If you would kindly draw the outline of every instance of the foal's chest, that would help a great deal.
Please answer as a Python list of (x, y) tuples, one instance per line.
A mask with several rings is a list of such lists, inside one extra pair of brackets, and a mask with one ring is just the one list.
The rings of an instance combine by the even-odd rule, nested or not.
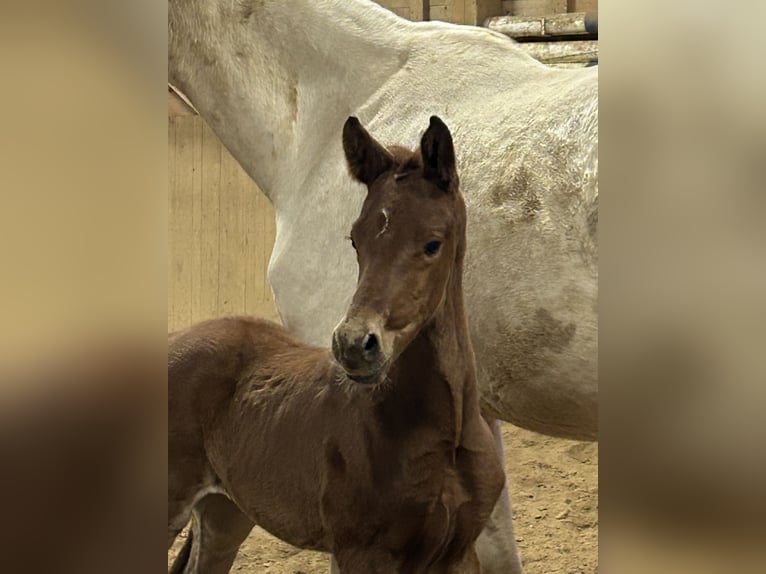
[(326, 470), (323, 481), (322, 514), (335, 550), (340, 546), (363, 547), (379, 546), (408, 563), (425, 565), (441, 557), (461, 528), (458, 511), (470, 498), (465, 489), (451, 449), (420, 452), (378, 453), (381, 457), (368, 460), (364, 467), (355, 469), (339, 449), (330, 446), (326, 451)]

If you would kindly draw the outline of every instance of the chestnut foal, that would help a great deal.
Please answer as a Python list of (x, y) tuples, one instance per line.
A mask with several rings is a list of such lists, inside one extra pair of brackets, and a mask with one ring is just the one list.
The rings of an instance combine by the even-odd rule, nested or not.
[(367, 186), (367, 195), (350, 237), (359, 261), (358, 286), (346, 316), (333, 333), (332, 352), (301, 343), (276, 324), (253, 318), (226, 318), (205, 322), (169, 336), (169, 546), (192, 514), (192, 532), (173, 567), (173, 572), (228, 573), (239, 547), (255, 523), (292, 545), (334, 553), (341, 573), (477, 573), (481, 571), (474, 545), (504, 485), (503, 473), (490, 430), (480, 414), (474, 360), (463, 304), (462, 279), (466, 219), (464, 202), (458, 186), (452, 137), (444, 122), (433, 116), (417, 152), (381, 146), (353, 117), (344, 124), (343, 145), (352, 176)]

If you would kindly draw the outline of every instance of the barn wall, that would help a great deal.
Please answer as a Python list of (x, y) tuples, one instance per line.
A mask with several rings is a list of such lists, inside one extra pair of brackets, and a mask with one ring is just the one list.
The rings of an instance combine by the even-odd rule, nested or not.
[(488, 17), (506, 14), (533, 16), (547, 15), (570, 12), (589, 12), (598, 10), (598, 0), (411, 0), (378, 0), (379, 4), (410, 20), (417, 21), (424, 19), (424, 13), (429, 16), (431, 20), (438, 20), (462, 24), (481, 25)]
[(413, 21), (419, 21), (423, 20), (423, 16), (424, 0), (377, 0), (378, 3), (399, 15)]
[(598, 12), (598, 0), (502, 0), (502, 13), (518, 16), (543, 16), (563, 13), (584, 12)]
[(424, 13), (429, 14), (431, 19), (463, 24), (480, 24), (487, 17), (502, 14), (502, 0), (378, 0), (379, 4), (410, 20), (417, 21), (424, 19)]
[(275, 234), (274, 212), (270, 203), (223, 146), (215, 135), (199, 116), (168, 117), (169, 189), (168, 240), (169, 244), (168, 279), (168, 330), (175, 330), (208, 318), (236, 314), (253, 314), (276, 320), (278, 319), (266, 273)]

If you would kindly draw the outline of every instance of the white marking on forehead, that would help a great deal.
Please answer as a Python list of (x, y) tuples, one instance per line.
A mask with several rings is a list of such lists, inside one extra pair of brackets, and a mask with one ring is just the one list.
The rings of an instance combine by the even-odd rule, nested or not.
[(381, 236), (388, 230), (389, 224), (389, 216), (387, 210), (383, 207), (382, 212), (382, 213), (384, 217), (384, 223), (383, 227), (378, 233), (376, 236), (376, 239)]

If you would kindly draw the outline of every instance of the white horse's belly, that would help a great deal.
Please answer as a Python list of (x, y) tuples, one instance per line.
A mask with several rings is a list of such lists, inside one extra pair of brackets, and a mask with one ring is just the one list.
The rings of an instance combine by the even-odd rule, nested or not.
[(597, 325), (597, 275), (590, 254), (578, 235), (570, 238), (564, 231), (570, 224), (540, 224), (537, 219), (546, 217), (545, 212), (511, 220), (485, 202), (469, 202), (468, 246), (464, 282), (469, 325), (477, 361), (477, 373), (485, 411), (524, 428), (556, 436), (585, 440), (597, 439), (597, 364), (598, 348)]

